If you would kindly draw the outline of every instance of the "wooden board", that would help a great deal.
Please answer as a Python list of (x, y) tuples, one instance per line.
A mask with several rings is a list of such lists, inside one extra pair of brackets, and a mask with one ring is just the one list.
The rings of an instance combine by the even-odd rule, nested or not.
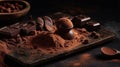
[[(80, 45), (82, 44), (79, 45), (79, 44), (71, 49), (64, 51), (60, 51), (56, 53), (50, 54), (44, 54), (41, 52), (35, 53), (37, 54), (32, 54), (31, 56), (30, 51), (30, 50), (18, 48), (15, 48), (15, 47), (10, 50), (15, 51), (11, 53), (6, 55), (7, 60), (10, 60), (9, 64), (12, 60), (15, 64), (16, 63), (21, 64), (17, 66), (18, 67), (18, 66), (21, 67), (21, 66), (24, 67), (35, 67), (36, 65), (43, 64), (47, 62), (52, 61), (52, 60), (61, 58), (72, 54), (76, 52), (77, 52), (81, 51), (86, 50), (91, 47), (98, 46), (96, 45), (101, 45), (101, 44), (114, 39), (115, 38), (115, 34), (112, 32), (108, 30), (103, 27), (101, 27), (101, 29), (97, 32), (100, 33), (102, 36), (100, 38), (96, 39), (91, 38), (90, 42), (88, 44), (84, 44)], [(63, 17), (61, 16), (72, 18), (72, 16), (68, 14), (58, 13), (55, 15), (50, 15), (53, 19), (57, 14), (57, 18), (59, 14), (59, 17)], [(18, 51), (23, 51), (24, 53), (22, 55), (18, 53), (15, 53)], [(32, 59), (31, 57), (32, 55)]]
[(49, 61), (53, 61), (52, 60), (67, 56), (79, 51), (86, 50), (91, 47), (99, 45), (101, 45), (101, 44), (114, 39), (115, 38), (115, 34), (114, 33), (110, 31), (105, 29), (106, 28), (101, 28), (99, 32), (101, 35), (104, 35), (98, 39), (93, 39), (90, 43), (82, 45), (82, 46), (79, 45), (70, 50), (66, 51), (53, 54), (48, 54), (44, 55), (43, 56), (41, 52), (36, 55), (33, 55), (33, 58), (29, 58), (29, 50), (24, 50), (26, 55), (21, 55), (14, 53), (12, 53), (5, 56), (16, 63), (20, 64), (21, 65), (23, 66), (21, 67), (33, 67), (39, 64), (41, 64), (45, 63)]

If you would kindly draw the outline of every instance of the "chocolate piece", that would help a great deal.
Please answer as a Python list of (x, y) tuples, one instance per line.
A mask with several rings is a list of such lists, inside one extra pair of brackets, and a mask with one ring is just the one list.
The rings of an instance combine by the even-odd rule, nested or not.
[(52, 20), (49, 16), (44, 16), (43, 18), (45, 22), (45, 27), (47, 31), (53, 32), (54, 30), (54, 26)]
[(36, 25), (36, 21), (34, 21), (32, 20), (28, 22), (28, 24), (35, 25)]
[(26, 23), (24, 24), (23, 24), (20, 30), (20, 35), (23, 36), (27, 35), (32, 31), (36, 30), (36, 25), (33, 25)]
[(28, 35), (35, 35), (36, 33), (36, 31), (30, 31)]
[(36, 21), (37, 25), (36, 26), (36, 30), (43, 30), (44, 24), (44, 20), (40, 17), (38, 17)]
[(65, 33), (64, 32), (62, 37), (65, 39), (70, 40), (71, 40), (75, 37), (76, 33), (72, 28), (71, 30), (68, 31), (70, 32)]
[(67, 18), (60, 18), (56, 23), (56, 25), (58, 29), (58, 31), (63, 32), (67, 32), (71, 29), (73, 28), (73, 24), (71, 20)]
[(93, 31), (90, 36), (94, 38), (95, 38), (95, 39), (100, 37), (100, 34), (94, 31)]
[(87, 21), (85, 28), (89, 31), (98, 31), (99, 30), (101, 25), (100, 24), (99, 22), (93, 21), (89, 21), (88, 23)]
[(1, 38), (2, 37), (15, 37), (19, 34), (20, 30), (22, 24), (18, 23), (15, 23), (15, 24), (1, 28), (0, 31)]
[(18, 34), (16, 38), (16, 42), (18, 43), (22, 43), (22, 39), (20, 35)]
[(15, 24), (9, 26), (9, 27), (19, 29), (21, 28), (22, 24), (18, 22), (19, 23), (15, 23)]
[(0, 29), (0, 37), (15, 37), (18, 33), (19, 35), (19, 31), (21, 30), (15, 28), (9, 27), (4, 27)]
[(84, 44), (88, 44), (89, 42), (88, 38), (87, 40), (86, 38), (85, 41), (84, 39), (82, 43)]
[(72, 20), (73, 23), (75, 27), (85, 27), (83, 26), (87, 23), (85, 22), (91, 19), (91, 18), (87, 16), (83, 15), (77, 15), (79, 16), (75, 16)]
[(30, 33), (25, 29), (20, 29), (20, 35), (23, 36), (28, 35)]

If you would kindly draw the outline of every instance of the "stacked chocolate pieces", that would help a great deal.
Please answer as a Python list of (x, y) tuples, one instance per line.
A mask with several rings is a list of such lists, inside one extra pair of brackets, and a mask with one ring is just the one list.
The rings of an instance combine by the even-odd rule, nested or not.
[[(16, 37), (19, 33), (21, 36), (25, 36), (34, 35), (36, 30), (39, 31), (48, 31), (52, 33), (55, 33), (56, 29), (56, 27), (54, 26), (58, 26), (54, 24), (56, 24), (57, 20), (56, 21), (54, 17), (54, 19), (49, 16), (44, 16), (42, 17), (37, 17), (35, 20), (31, 19), (27, 21), (22, 23), (18, 23), (8, 26), (6, 26), (0, 29), (0, 37), (3, 38), (7, 38)], [(92, 32), (90, 31), (95, 31), (99, 30), (101, 25), (100, 24), (99, 22), (93, 21), (92, 21), (90, 17), (83, 15), (80, 15), (76, 16), (72, 17), (74, 18), (69, 18), (68, 16), (68, 19), (72, 21), (73, 25), (73, 28), (84, 28), (88, 30), (86, 31), (88, 31)]]
[(53, 31), (53, 24), (52, 20), (49, 16), (45, 16), (43, 17), (38, 17), (37, 19), (33, 20), (31, 20), (31, 19), (25, 22), (19, 22), (15, 24), (8, 26), (6, 26), (0, 29), (0, 37), (3, 38), (8, 38), (15, 37), (19, 34), (22, 36), (34, 35), (34, 34), (36, 30), (41, 30), (39, 31), (45, 30), (51, 32)]

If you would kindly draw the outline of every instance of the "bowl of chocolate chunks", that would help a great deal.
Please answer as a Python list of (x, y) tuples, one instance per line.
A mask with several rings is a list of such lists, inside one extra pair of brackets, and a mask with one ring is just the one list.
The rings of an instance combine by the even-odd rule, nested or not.
[(30, 5), (27, 1), (21, 0), (4, 0), (0, 1), (0, 20), (9, 20), (13, 19), (13, 20), (17, 18), (19, 18), (26, 15), (29, 11), (30, 9)]

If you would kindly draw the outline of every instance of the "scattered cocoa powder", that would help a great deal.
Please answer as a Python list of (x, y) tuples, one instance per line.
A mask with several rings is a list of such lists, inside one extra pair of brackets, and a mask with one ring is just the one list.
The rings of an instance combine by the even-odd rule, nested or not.
[(46, 49), (47, 48), (53, 47), (56, 48), (64, 47), (65, 40), (58, 35), (57, 34), (53, 34), (48, 32), (41, 32), (38, 36), (34, 37), (31, 42), (34, 47), (40, 47), (41, 49), (41, 47)]
[(87, 41), (87, 37), (85, 35), (81, 34), (79, 34), (79, 30), (77, 30), (73, 29), (75, 33), (74, 38), (71, 40), (66, 40), (59, 35), (55, 33), (51, 33), (47, 31), (36, 31), (37, 34), (32, 36), (28, 36), (20, 37), (21, 42), (18, 44), (17, 43), (17, 47), (22, 47), (28, 49), (41, 49), (43, 52), (45, 50), (47, 52), (51, 52), (51, 53), (55, 52), (59, 51), (58, 52), (62, 50), (71, 50), (75, 47), (77, 47), (77, 46), (82, 44), (83, 42), (83, 45), (86, 39)]
[(6, 43), (2, 41), (0, 41), (0, 52), (7, 53), (11, 52), (10, 51), (8, 48)]

